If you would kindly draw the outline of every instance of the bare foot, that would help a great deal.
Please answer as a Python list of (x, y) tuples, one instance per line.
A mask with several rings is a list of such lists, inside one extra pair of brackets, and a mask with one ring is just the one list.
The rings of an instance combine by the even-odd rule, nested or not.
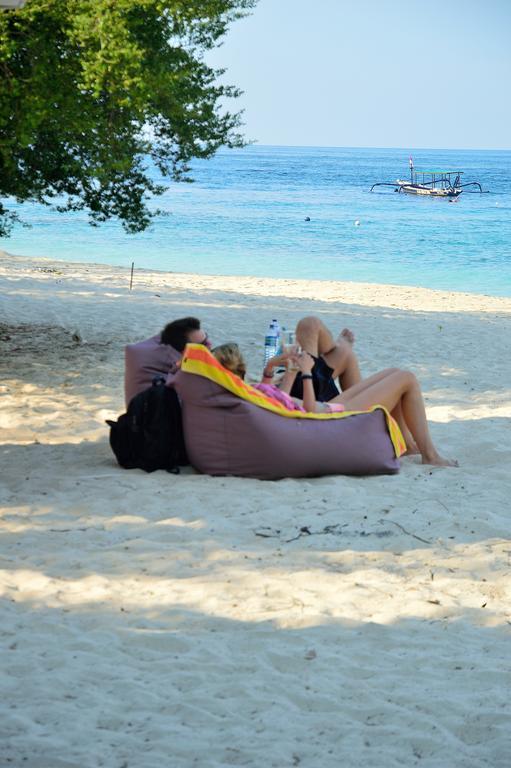
[(338, 341), (343, 340), (347, 342), (351, 345), (353, 345), (355, 341), (355, 337), (353, 332), (349, 329), (348, 328), (344, 328), (341, 332), (338, 338)]
[(420, 451), (417, 446), (409, 446), (406, 451), (401, 455), (406, 456), (410, 456), (419, 455)]
[(431, 458), (424, 456), (422, 458), (422, 463), (435, 466), (450, 467), (459, 467), (458, 461), (454, 459), (448, 459), (437, 454)]

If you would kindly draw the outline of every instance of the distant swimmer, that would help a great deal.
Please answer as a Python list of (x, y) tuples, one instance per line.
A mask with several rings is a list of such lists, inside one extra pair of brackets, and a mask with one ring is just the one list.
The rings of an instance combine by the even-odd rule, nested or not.
[(354, 225), (356, 226), (360, 226), (360, 220), (356, 219), (358, 220), (355, 220)]
[(311, 221), (310, 217), (308, 215), (306, 218), (305, 216), (305, 221), (307, 222)]

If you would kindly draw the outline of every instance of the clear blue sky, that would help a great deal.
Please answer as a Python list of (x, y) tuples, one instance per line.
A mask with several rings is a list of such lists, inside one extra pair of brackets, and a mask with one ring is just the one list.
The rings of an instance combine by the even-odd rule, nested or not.
[(334, 146), (511, 149), (511, 0), (260, 0), (251, 16), (232, 25), (224, 44), (207, 58), (209, 63), (229, 69), (224, 80), (245, 90), (238, 104), (245, 109), (245, 136), (263, 144)]

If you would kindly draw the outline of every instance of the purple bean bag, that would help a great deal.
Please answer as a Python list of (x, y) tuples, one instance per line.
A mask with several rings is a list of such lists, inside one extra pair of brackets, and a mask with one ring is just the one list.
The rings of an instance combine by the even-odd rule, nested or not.
[(287, 477), (308, 477), (335, 474), (361, 475), (398, 473), (399, 465), (387, 427), (385, 416), (382, 410), (356, 414), (347, 418), (327, 420), (292, 419), (264, 409), (237, 396), (207, 378), (180, 370), (172, 380), (182, 404), (183, 422), (186, 447), (191, 464), (199, 471), (211, 475), (230, 475), (263, 479), (277, 479)]
[(166, 377), (177, 361), (181, 359), (181, 354), (171, 346), (160, 343), (160, 333), (158, 335), (134, 344), (130, 344), (125, 347), (125, 401), (127, 405), (134, 396), (148, 388), (151, 384), (154, 376), (160, 374)]

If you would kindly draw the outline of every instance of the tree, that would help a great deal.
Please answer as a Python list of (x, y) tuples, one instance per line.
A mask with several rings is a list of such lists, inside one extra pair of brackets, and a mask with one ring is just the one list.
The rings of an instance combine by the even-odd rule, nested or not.
[[(190, 159), (211, 157), (220, 146), (242, 146), (240, 113), (231, 113), (221, 106), (223, 99), (239, 96), (238, 89), (217, 82), (225, 70), (213, 70), (204, 61), (204, 53), (218, 45), (231, 22), (247, 13), (257, 0), (29, 0), (22, 10), (0, 13), (0, 198), (13, 195), (20, 203), (29, 200), (55, 206), (59, 211), (88, 210), (91, 225), (118, 216), (128, 233), (145, 230), (154, 214), (146, 207), (150, 196), (161, 194), (166, 187), (151, 180), (148, 170), (153, 163), (163, 176), (187, 181)], [(8, 235), (17, 216), (0, 202), (0, 235)]]

